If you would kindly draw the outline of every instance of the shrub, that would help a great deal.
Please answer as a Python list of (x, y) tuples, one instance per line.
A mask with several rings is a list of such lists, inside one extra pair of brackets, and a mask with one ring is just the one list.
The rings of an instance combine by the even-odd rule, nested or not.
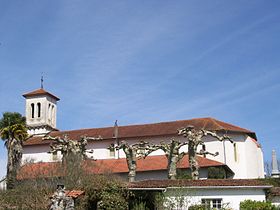
[(242, 202), (240, 202), (240, 209), (243, 210), (276, 210), (279, 209), (270, 203), (272, 202), (262, 201), (256, 201), (250, 200), (246, 200)]
[(102, 175), (89, 175), (84, 177), (81, 181), (82, 188), (85, 192), (85, 196), (82, 199), (79, 208), (86, 210), (94, 209), (98, 206), (98, 209), (102, 209), (113, 210), (113, 209), (124, 210), (128, 209), (128, 200), (129, 194), (127, 189), (123, 182), (115, 177)]
[(27, 210), (34, 209), (39, 210), (48, 209), (49, 201), (49, 196), (54, 192), (55, 188), (55, 186), (51, 183), (54, 183), (50, 180), (39, 179), (37, 180), (29, 180), (18, 184), (14, 189), (0, 192), (0, 209), (18, 209)]
[(211, 179), (222, 179), (226, 178), (226, 172), (224, 168), (220, 167), (209, 167), (208, 170), (208, 178)]
[(150, 209), (146, 207), (146, 203), (144, 202), (140, 202), (135, 204), (134, 205), (132, 209), (133, 210), (148, 210)]
[(197, 205), (193, 205), (188, 208), (190, 210), (205, 210), (205, 208), (206, 210), (205, 205), (201, 204), (195, 204)]
[(190, 172), (184, 170), (178, 169), (177, 168), (177, 172), (176, 179), (192, 179)]

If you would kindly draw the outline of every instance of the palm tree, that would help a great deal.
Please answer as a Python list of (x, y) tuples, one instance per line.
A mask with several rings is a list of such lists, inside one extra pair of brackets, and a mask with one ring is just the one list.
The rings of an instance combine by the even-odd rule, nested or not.
[(14, 112), (5, 112), (0, 120), (0, 135), (1, 139), (5, 141), (5, 145), (7, 149), (8, 156), (7, 163), (7, 173), (6, 177), (7, 189), (13, 189), (15, 186), (17, 173), (20, 167), (21, 161), (22, 160), (23, 142), (27, 137), (28, 136), (27, 131), (26, 122), (26, 118), (21, 115), (20, 113)]

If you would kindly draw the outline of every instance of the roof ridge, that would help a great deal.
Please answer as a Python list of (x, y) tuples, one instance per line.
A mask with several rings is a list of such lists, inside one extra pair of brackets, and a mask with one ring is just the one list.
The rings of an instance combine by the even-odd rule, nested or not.
[[(236, 128), (246, 130), (248, 132), (249, 132), (253, 133), (254, 132), (246, 128), (243, 128), (239, 126), (226, 122), (212, 118), (218, 123), (223, 123), (228, 125), (233, 126)], [(225, 129), (224, 126), (223, 128)]]
[(210, 117), (209, 120), (210, 120), (215, 124), (221, 129), (226, 129), (224, 127), (219, 124), (215, 118)]

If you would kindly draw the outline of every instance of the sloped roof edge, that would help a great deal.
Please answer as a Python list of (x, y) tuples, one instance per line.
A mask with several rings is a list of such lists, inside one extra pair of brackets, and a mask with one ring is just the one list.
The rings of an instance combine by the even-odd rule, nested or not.
[[(248, 135), (255, 139), (256, 139), (256, 134), (251, 131), (237, 126), (208, 117), (209, 118), (196, 118), (188, 120), (183, 120), (164, 122), (145, 124), (118, 126), (119, 139), (131, 138), (135, 138), (159, 136), (177, 135), (177, 129), (191, 125), (199, 129), (203, 129), (215, 131), (220, 131), (228, 133), (243, 133)], [(54, 131), (49, 133), (48, 135), (55, 136), (62, 136), (66, 134), (68, 135), (70, 139), (78, 140), (83, 135), (94, 137), (100, 136), (104, 139), (113, 139), (114, 127), (104, 127), (102, 128), (96, 128), (82, 129), (63, 131)], [(48, 144), (51, 142), (47, 140), (42, 140), (42, 137), (33, 136), (28, 139), (24, 144), (25, 146), (32, 145)]]
[(23, 97), (27, 98), (27, 97), (39, 95), (48, 95), (54, 98), (58, 101), (60, 100), (58, 97), (48, 92), (42, 88), (36, 90), (23, 94)]

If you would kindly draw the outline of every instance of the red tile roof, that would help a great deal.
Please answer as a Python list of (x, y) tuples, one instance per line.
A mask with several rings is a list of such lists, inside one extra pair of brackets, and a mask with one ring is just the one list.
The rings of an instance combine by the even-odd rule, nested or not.
[(263, 181), (265, 180), (257, 179), (216, 179), (196, 180), (182, 179), (180, 180), (147, 180), (130, 183), (128, 185), (130, 189), (143, 188), (157, 188), (178, 187), (214, 187), (212, 186), (221, 187), (260, 187), (269, 188), (273, 186), (268, 185)]
[(27, 97), (41, 95), (48, 95), (54, 98), (58, 101), (60, 100), (58, 97), (44, 90), (45, 89), (39, 88), (41, 89), (34, 90), (34, 91), (23, 94), (23, 96), (26, 98)]
[(74, 198), (74, 199), (80, 196), (85, 194), (85, 191), (77, 190), (66, 191), (68, 190), (65, 191), (66, 196), (68, 196)]
[(53, 162), (40, 162), (38, 163), (29, 163), (22, 166), (17, 176), (18, 179), (28, 179), (39, 178), (58, 177), (63, 176), (63, 170), (60, 164), (61, 163)]
[[(128, 171), (127, 163), (125, 158), (120, 158), (122, 159), (106, 159), (98, 160), (93, 163), (90, 161), (95, 167), (92, 167), (87, 170), (91, 171), (93, 173), (103, 173), (107, 172), (116, 173), (127, 173)], [(167, 168), (167, 158), (163, 155), (157, 155), (155, 156), (149, 156), (145, 159), (141, 159), (137, 160), (137, 172), (149, 171), (166, 170)], [(205, 167), (216, 166), (224, 166), (224, 164), (220, 162), (212, 160), (198, 156), (198, 163), (201, 168)], [(187, 168), (189, 168), (188, 155), (185, 155), (182, 160), (178, 163), (177, 167), (180, 169)]]
[[(57, 162), (41, 162), (39, 163), (33, 163), (24, 165), (19, 172), (18, 179), (40, 178), (63, 176), (63, 169), (58, 166), (62, 166)], [(116, 173), (127, 173), (128, 171), (127, 163), (125, 157), (120, 159), (105, 159), (93, 161), (94, 160), (88, 160), (84, 162), (84, 167), (87, 172), (95, 174)], [(137, 160), (137, 172), (152, 171), (167, 170), (167, 158), (163, 155), (159, 155), (157, 156), (149, 156), (145, 159), (141, 159)], [(225, 166), (223, 163), (198, 156), (198, 163), (201, 168), (215, 166)], [(188, 155), (187, 155), (178, 163), (177, 167), (180, 169), (189, 168)]]
[[(214, 131), (219, 131), (239, 133), (243, 133), (249, 135), (255, 139), (256, 139), (255, 133), (249, 130), (227, 123), (211, 118), (195, 118), (197, 119), (183, 120), (157, 123), (149, 124), (136, 125), (120, 126), (118, 128), (118, 139), (136, 138), (140, 138), (147, 137), (177, 135), (177, 129), (191, 125), (198, 129), (204, 129)], [(100, 136), (104, 139), (113, 139), (114, 127), (105, 127), (103, 128), (96, 128), (75, 130), (65, 131), (54, 131), (48, 134), (52, 136), (62, 136), (66, 134), (68, 135), (70, 139), (79, 139), (83, 135), (94, 137)], [(51, 142), (47, 140), (42, 140), (42, 137), (37, 137), (35, 136), (28, 139), (23, 145), (29, 145), (48, 144)]]

